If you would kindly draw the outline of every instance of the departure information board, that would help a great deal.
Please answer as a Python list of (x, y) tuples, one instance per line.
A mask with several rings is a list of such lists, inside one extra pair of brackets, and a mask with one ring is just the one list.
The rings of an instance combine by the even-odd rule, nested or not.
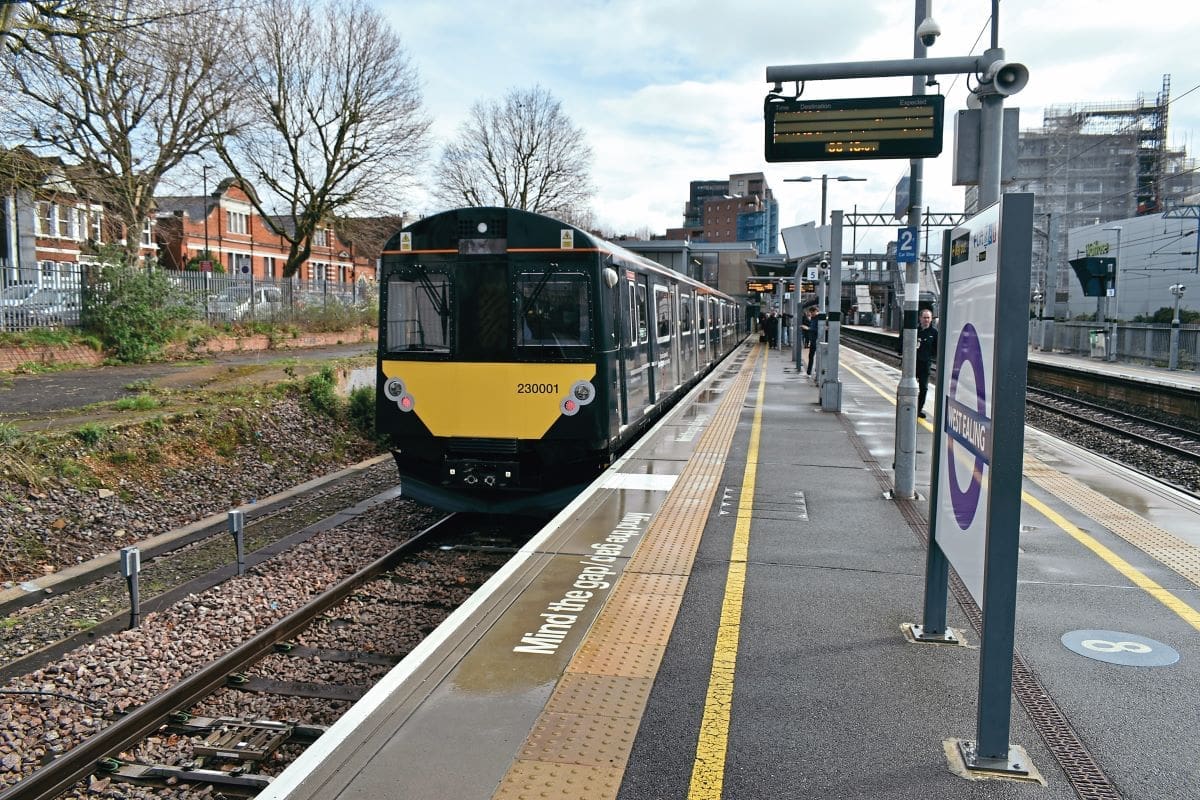
[(935, 157), (942, 152), (944, 99), (941, 95), (932, 95), (824, 100), (806, 100), (769, 95), (764, 104), (765, 127), (765, 157), (767, 162), (783, 162)]

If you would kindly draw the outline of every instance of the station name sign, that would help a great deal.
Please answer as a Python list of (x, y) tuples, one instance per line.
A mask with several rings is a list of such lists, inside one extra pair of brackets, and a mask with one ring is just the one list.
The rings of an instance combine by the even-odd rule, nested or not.
[(805, 100), (768, 95), (764, 105), (765, 127), (765, 157), (767, 162), (835, 161), (840, 160), (937, 157), (942, 151), (943, 135), (944, 98), (940, 95), (930, 95), (822, 100)]

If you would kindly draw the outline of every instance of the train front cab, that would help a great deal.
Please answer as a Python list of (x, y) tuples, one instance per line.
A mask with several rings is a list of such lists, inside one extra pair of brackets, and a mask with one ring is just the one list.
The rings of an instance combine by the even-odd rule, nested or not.
[[(410, 250), (384, 254), (377, 404), (377, 429), (390, 440), (407, 495), (447, 510), (536, 510), (543, 502), (525, 503), (543, 495), (546, 508), (589, 479), (607, 462), (608, 432), (615, 420), (616, 404), (609, 387), (616, 383), (615, 334), (604, 320), (616, 317), (610, 294), (601, 288), (597, 251), (543, 252), (549, 248), (527, 248), (515, 254), (509, 235), (487, 240), (444, 239), (444, 222), (433, 216), (413, 227)], [(492, 209), (490, 230), (505, 230), (505, 214)], [(549, 231), (558, 242), (559, 229)]]

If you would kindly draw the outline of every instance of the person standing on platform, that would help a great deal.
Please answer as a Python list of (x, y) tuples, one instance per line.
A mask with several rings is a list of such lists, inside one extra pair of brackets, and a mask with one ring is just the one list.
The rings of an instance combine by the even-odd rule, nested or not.
[(781, 316), (781, 337), (782, 345), (787, 346), (791, 345), (791, 330), (793, 317), (789, 309), (785, 307)]
[(931, 309), (926, 308), (921, 310), (919, 314), (919, 326), (917, 331), (916, 376), (919, 385), (918, 404), (918, 417), (923, 419), (927, 416), (923, 408), (927, 393), (927, 388), (932, 364), (937, 355), (938, 345), (938, 330), (933, 324), (933, 317)]
[(816, 306), (809, 306), (806, 310), (804, 318), (801, 324), (801, 330), (804, 344), (808, 349), (806, 374), (811, 375), (816, 352), (818, 339), (818, 310)]
[(763, 325), (767, 340), (767, 345), (769, 349), (774, 349), (778, 340), (778, 327), (779, 320), (774, 312), (768, 312), (764, 320)]

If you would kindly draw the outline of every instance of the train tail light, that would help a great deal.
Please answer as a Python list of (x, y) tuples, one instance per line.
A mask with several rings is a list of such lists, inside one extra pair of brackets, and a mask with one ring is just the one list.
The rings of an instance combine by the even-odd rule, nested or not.
[(399, 378), (390, 378), (384, 385), (384, 393), (386, 397), (396, 403), (402, 412), (412, 412), (414, 405), (414, 400), (412, 396), (407, 393), (405, 385)]

